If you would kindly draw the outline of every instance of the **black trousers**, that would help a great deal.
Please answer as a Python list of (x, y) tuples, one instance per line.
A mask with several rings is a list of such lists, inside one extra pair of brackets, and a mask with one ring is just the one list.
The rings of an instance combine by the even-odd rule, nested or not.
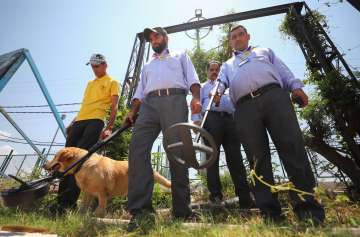
[[(214, 112), (210, 111), (206, 121), (204, 127), (213, 137), (219, 149), (221, 145), (223, 146), (225, 153), (228, 169), (234, 185), (235, 193), (239, 198), (240, 206), (246, 207), (251, 204), (250, 192), (245, 168), (243, 162), (240, 150), (240, 141), (237, 133), (236, 132), (236, 124), (232, 114)], [(207, 184), (210, 194), (210, 200), (213, 200), (217, 197), (223, 199), (222, 190), (219, 173), (219, 153), (216, 162), (207, 169)], [(207, 141), (204, 142), (208, 145)]]
[[(136, 214), (145, 210), (149, 211), (153, 211), (152, 198), (154, 182), (153, 175), (153, 170), (151, 164), (151, 151), (154, 142), (161, 131), (164, 132), (167, 128), (176, 123), (182, 122), (186, 122), (188, 118), (188, 112), (186, 99), (185, 95), (169, 95), (171, 96), (153, 97), (147, 97), (143, 100), (140, 108), (139, 115), (134, 126), (129, 151), (129, 168), (128, 173), (129, 177), (128, 192), (128, 209), (131, 214)], [(171, 186), (173, 216), (185, 218), (191, 214), (190, 203), (190, 192), (188, 168), (176, 162), (171, 158), (171, 154), (168, 154), (172, 185)], [(168, 144), (180, 141), (179, 135), (176, 132), (169, 137)]]
[[(268, 134), (270, 135), (290, 180), (298, 189), (312, 193), (315, 186), (315, 181), (305, 149), (302, 135), (290, 98), (289, 93), (280, 88), (274, 88), (260, 96), (246, 101), (242, 103), (237, 103), (235, 115), (239, 137), (241, 142), (247, 151), (251, 167), (255, 168), (255, 172), (270, 184), (274, 184), (274, 180), (272, 168)], [(257, 181), (255, 182), (254, 192), (256, 204), (260, 209), (263, 215), (272, 216), (280, 215), (281, 210), (277, 195), (271, 192), (270, 188)], [(290, 191), (290, 196), (292, 200), (294, 209), (297, 214), (307, 211), (312, 215), (322, 220), (324, 216), (324, 210), (315, 200), (312, 196), (305, 196), (306, 201), (303, 203), (296, 193)]]
[[(88, 120), (83, 120), (75, 122), (70, 129), (66, 142), (65, 147), (76, 147), (88, 150), (90, 148), (97, 142), (104, 126), (104, 122), (99, 119), (90, 119)], [(60, 181), (57, 200), (58, 204), (61, 208), (75, 208), (77, 200), (80, 194), (80, 190), (76, 183), (74, 175), (67, 175)]]

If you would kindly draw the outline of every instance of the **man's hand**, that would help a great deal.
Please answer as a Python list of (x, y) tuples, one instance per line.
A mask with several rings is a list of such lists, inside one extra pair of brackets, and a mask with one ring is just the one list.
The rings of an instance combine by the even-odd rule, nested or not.
[(106, 138), (112, 134), (112, 126), (107, 126), (102, 132), (100, 137), (101, 137), (102, 140), (106, 139)]
[(201, 113), (201, 109), (202, 109), (201, 103), (199, 98), (193, 97), (191, 101), (190, 106), (192, 114), (196, 114)]
[(296, 89), (292, 91), (291, 98), (293, 102), (298, 104), (300, 108), (306, 107), (308, 104), (308, 97), (302, 89)]
[[(213, 102), (217, 108), (220, 104), (221, 96), (222, 95), (218, 95), (220, 94), (216, 92), (216, 94), (214, 96)], [(209, 98), (210, 98), (214, 95), (212, 93), (209, 93)]]
[(123, 124), (130, 124), (132, 127), (135, 121), (135, 113), (132, 111), (131, 111), (127, 113), (123, 120)]
[(134, 125), (137, 115), (137, 114), (139, 110), (141, 105), (141, 101), (138, 99), (134, 99), (133, 98), (131, 107), (132, 107), (131, 111), (127, 113), (123, 120), (123, 124), (130, 124), (132, 126)]
[(192, 114), (196, 114), (201, 113), (201, 108), (202, 108), (200, 100), (200, 84), (192, 84), (190, 88), (190, 90), (192, 93), (192, 99), (190, 105), (191, 110)]

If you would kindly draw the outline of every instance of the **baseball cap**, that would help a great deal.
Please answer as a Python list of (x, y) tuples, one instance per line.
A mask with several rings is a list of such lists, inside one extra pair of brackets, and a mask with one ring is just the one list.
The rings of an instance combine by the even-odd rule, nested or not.
[(145, 28), (143, 32), (145, 40), (149, 42), (150, 40), (150, 35), (152, 32), (155, 33), (162, 34), (160, 35), (166, 36), (167, 34), (166, 30), (161, 27), (155, 27), (153, 28)]
[(90, 65), (88, 64), (95, 65), (99, 65), (105, 63), (106, 63), (106, 59), (104, 55), (97, 53), (95, 54), (93, 54), (90, 59), (89, 62), (86, 63), (86, 65)]

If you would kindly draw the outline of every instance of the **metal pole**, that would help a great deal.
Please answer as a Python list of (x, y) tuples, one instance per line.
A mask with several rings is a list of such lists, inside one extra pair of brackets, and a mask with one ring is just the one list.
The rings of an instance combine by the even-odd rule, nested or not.
[(29, 51), (28, 50), (24, 50), (24, 53), (26, 58), (35, 77), (45, 98), (48, 103), (53, 114), (65, 138), (66, 138), (66, 131), (63, 122), (60, 117), (56, 107), (48, 91), (42, 78), (38, 69), (35, 64), (34, 60), (33, 60)]
[(7, 157), (5, 159), (0, 169), (1, 174), (2, 173), (1, 176), (3, 176), (2, 174), (4, 174), (8, 166), (8, 164), (9, 164), (12, 157), (13, 151), (15, 150), (11, 150)]
[(4, 114), (3, 115), (12, 125), (21, 135), (26, 141), (33, 149), (43, 160), (44, 158), (42, 153), (31, 140), (22, 130), (16, 123), (7, 113), (0, 105), (0, 113)]
[[(60, 127), (59, 125), (55, 133), (51, 143), (48, 149), (48, 151), (45, 157), (46, 161), (47, 159), (49, 154), (55, 140), (58, 132), (60, 128)], [(64, 114), (62, 114), (61, 118), (63, 121), (66, 117), (66, 115)]]
[(15, 176), (18, 176), (22, 167), (25, 160), (27, 156), (26, 154), (25, 154), (23, 159), (21, 163)]
[(200, 48), (200, 29), (196, 29), (196, 34), (197, 46), (197, 50), (201, 49)]
[[(215, 88), (215, 94), (211, 96), (210, 100), (207, 106), (206, 111), (202, 120), (200, 127), (203, 128), (203, 127), (205, 123), (209, 112), (213, 103), (214, 99), (215, 96), (218, 90), (220, 83), (219, 79), (218, 81), (217, 79), (216, 84), (214, 88)], [(200, 133), (197, 133), (196, 137), (195, 138), (195, 142), (197, 143), (199, 141), (200, 137)]]

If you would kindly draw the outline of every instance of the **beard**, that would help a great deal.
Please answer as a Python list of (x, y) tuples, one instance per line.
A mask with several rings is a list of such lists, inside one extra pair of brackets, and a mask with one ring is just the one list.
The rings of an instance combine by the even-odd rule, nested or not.
[(157, 46), (155, 47), (156, 46), (152, 46), (152, 48), (154, 51), (155, 52), (158, 54), (162, 53), (165, 48), (167, 48), (167, 44), (165, 41), (163, 42)]

